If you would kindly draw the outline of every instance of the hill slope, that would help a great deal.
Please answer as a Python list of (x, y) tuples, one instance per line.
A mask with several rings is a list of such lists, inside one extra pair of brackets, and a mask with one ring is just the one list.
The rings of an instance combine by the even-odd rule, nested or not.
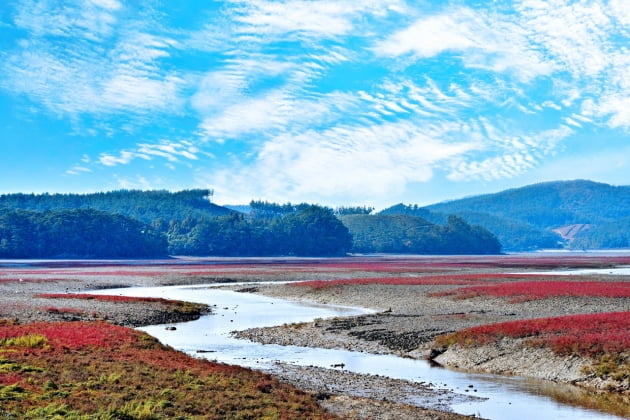
[(44, 211), (51, 210), (90, 209), (123, 215), (140, 221), (144, 223), (151, 224), (160, 221), (167, 223), (173, 220), (182, 220), (189, 218), (214, 217), (229, 214), (232, 210), (210, 203), (209, 196), (213, 195), (211, 190), (197, 189), (172, 192), (159, 190), (149, 191), (125, 190), (87, 194), (12, 194), (0, 195), (0, 209)]
[[(608, 225), (605, 231), (611, 231), (610, 225), (630, 217), (630, 186), (616, 186), (584, 180), (550, 182), (536, 184), (492, 194), (483, 195), (430, 205), (419, 209), (433, 213), (455, 214), (470, 222), (483, 226), (499, 238), (505, 250), (512, 251), (529, 250), (554, 247), (554, 240), (557, 247), (573, 245), (580, 248), (587, 244), (602, 248), (613, 248), (625, 243), (619, 236), (630, 236), (626, 233), (618, 232), (614, 241), (607, 241), (598, 227)], [(565, 240), (552, 230), (564, 231), (571, 225), (591, 225), (569, 240)], [(594, 234), (598, 236), (598, 240), (584, 239)], [(620, 225), (625, 229), (626, 223)], [(524, 236), (531, 239), (524, 240)]]
[(408, 215), (370, 215), (358, 214), (340, 216), (341, 220), (353, 236), (353, 252), (368, 253), (403, 253), (426, 254), (498, 254), (501, 250), (500, 242), (491, 233), (481, 227), (468, 225), (463, 219), (453, 216), (449, 217), (445, 225), (436, 225), (420, 217)]
[(425, 209), (436, 212), (452, 214), (474, 211), (486, 213), (522, 221), (539, 228), (553, 228), (574, 224), (605, 223), (630, 216), (630, 186), (615, 186), (583, 180), (561, 181), (536, 184), (492, 194), (483, 195), (426, 206)]

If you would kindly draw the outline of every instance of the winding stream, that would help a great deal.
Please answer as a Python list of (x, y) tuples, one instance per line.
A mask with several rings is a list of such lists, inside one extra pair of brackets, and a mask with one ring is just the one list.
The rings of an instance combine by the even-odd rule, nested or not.
[[(316, 366), (328, 368), (333, 364), (343, 363), (345, 370), (358, 373), (375, 374), (393, 378), (432, 384), (437, 389), (451, 390), (458, 395), (481, 397), (475, 400), (453, 398), (452, 393), (444, 393), (445, 402), (453, 411), (463, 414), (473, 414), (490, 419), (620, 419), (618, 417), (579, 407), (558, 403), (549, 396), (549, 383), (513, 377), (465, 373), (432, 366), (424, 360), (416, 360), (387, 355), (379, 355), (341, 350), (330, 350), (290, 346), (264, 345), (230, 337), (230, 331), (308, 321), (318, 318), (354, 315), (371, 312), (366, 309), (309, 304), (283, 300), (245, 293), (239, 293), (208, 286), (169, 286), (100, 290), (94, 293), (117, 295), (170, 298), (209, 304), (213, 307), (213, 315), (205, 316), (196, 321), (175, 324), (177, 330), (168, 330), (162, 325), (140, 328), (164, 343), (192, 355), (222, 362), (268, 371), (272, 370), (276, 361), (306, 366)], [(435, 397), (430, 401), (415, 401), (422, 406), (436, 406)], [(563, 386), (553, 384), (554, 392)]]

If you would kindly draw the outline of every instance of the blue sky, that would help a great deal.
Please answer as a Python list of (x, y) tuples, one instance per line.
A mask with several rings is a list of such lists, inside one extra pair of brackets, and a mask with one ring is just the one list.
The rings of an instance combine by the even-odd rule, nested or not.
[(4, 0), (0, 12), (0, 192), (88, 192), (124, 189), (168, 189), (213, 188), (216, 203), (237, 204), (256, 199), (340, 205), (371, 205), (381, 208), (401, 202), (423, 204), (552, 180), (581, 178), (627, 186), (630, 175), (630, 9), (625, 0), (415, 1), (393, 0), (178, 1), (162, 0)]

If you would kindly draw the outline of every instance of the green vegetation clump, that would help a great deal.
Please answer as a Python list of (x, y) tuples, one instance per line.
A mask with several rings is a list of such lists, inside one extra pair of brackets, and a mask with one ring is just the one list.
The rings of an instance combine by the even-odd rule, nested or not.
[(352, 245), (352, 238), (348, 230), (333, 213), (331, 209), (313, 205), (299, 205), (289, 210), (282, 207), (277, 212), (265, 211), (264, 216), (254, 217), (235, 213), (217, 218), (203, 219), (195, 221), (189, 220), (171, 223), (167, 234), (169, 239), (169, 253), (176, 255), (272, 256), (281, 255), (314, 256), (340, 256), (348, 252)]
[(355, 214), (340, 217), (343, 222), (348, 228), (354, 239), (352, 251), (360, 253), (403, 253), (426, 254), (498, 254), (501, 250), (501, 244), (493, 234), (478, 226), (471, 226), (462, 219), (455, 216), (449, 216), (445, 225), (434, 224), (420, 217), (407, 215), (374, 215)]
[(287, 255), (310, 256), (342, 256), (352, 247), (352, 237), (330, 208), (306, 204), (294, 205), (280, 205), (254, 202), (252, 215), (247, 216), (210, 203), (211, 190), (193, 190), (173, 193), (162, 191), (122, 191), (87, 195), (67, 194), (43, 195), (13, 194), (0, 196), (0, 222), (0, 258), (135, 258), (162, 257), (168, 255), (266, 256)]
[(165, 236), (149, 226), (136, 220), (124, 216), (91, 209), (78, 209), (74, 210), (48, 210), (43, 212), (27, 210), (10, 210), (0, 211), (0, 258), (120, 258), (165, 256), (167, 252), (167, 245)]

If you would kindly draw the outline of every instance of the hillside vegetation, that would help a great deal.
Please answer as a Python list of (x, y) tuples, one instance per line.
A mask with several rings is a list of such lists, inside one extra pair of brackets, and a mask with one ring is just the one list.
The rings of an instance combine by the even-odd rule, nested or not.
[(187, 218), (214, 217), (229, 214), (230, 210), (209, 202), (214, 191), (206, 189), (195, 189), (176, 192), (161, 190), (148, 191), (124, 190), (86, 194), (10, 194), (0, 195), (0, 208), (41, 211), (52, 210), (89, 209), (99, 210), (110, 213), (120, 214), (148, 224), (156, 224), (167, 223), (173, 220), (183, 220)]
[(425, 206), (398, 204), (373, 215), (373, 207), (342, 207), (335, 209), (305, 203), (283, 204), (255, 201), (246, 206), (234, 206), (230, 209), (211, 203), (212, 190), (201, 189), (176, 192), (160, 191), (119, 191), (88, 194), (16, 194), (0, 195), (0, 258), (84, 257), (143, 257), (165, 255), (270, 256), (285, 255), (308, 256), (334, 256), (348, 253), (486, 254), (504, 251), (526, 251), (551, 248), (606, 249), (630, 247), (630, 187), (619, 187), (588, 181), (579, 180), (545, 183)]
[(403, 215), (347, 215), (341, 217), (342, 222), (347, 226), (354, 239), (352, 248), (353, 252), (366, 253), (402, 253), (425, 254), (498, 254), (501, 250), (501, 245), (494, 235), (481, 227), (468, 225), (462, 218), (454, 216), (448, 218), (446, 225), (437, 225), (419, 217)]
[(139, 221), (121, 215), (88, 209), (76, 210), (49, 210), (41, 212), (25, 210), (10, 210), (0, 211), (0, 258), (112, 258), (157, 257), (168, 255), (166, 238), (162, 233)]
[[(506, 251), (517, 251), (567, 247), (572, 248), (591, 248), (600, 249), (626, 247), (630, 244), (630, 231), (626, 220), (630, 217), (630, 186), (615, 186), (583, 180), (541, 183), (491, 194), (477, 196), (435, 204), (424, 207), (399, 205), (383, 211), (387, 214), (414, 214), (430, 219), (439, 219), (448, 214), (453, 214), (463, 218), (469, 223), (482, 226), (497, 236)], [(583, 230), (571, 241), (565, 240), (552, 230), (572, 225), (591, 225), (589, 229)]]

